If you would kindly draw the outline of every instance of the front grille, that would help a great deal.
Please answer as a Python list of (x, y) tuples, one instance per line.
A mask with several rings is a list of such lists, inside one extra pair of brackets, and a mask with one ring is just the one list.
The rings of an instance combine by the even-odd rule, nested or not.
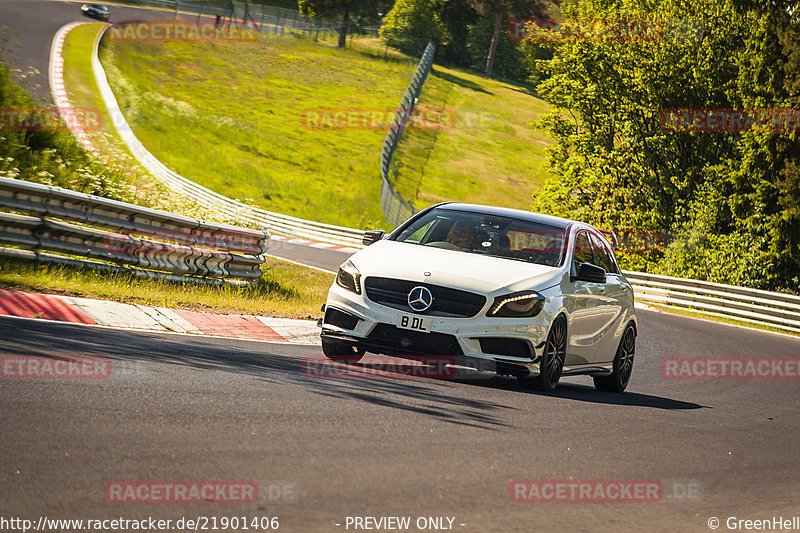
[[(467, 318), (474, 316), (485, 306), (486, 300), (484, 296), (470, 292), (429, 284), (397, 279), (377, 277), (367, 277), (364, 282), (367, 297), (374, 302), (403, 311), (432, 316)], [(416, 286), (423, 286), (429, 289), (433, 297), (433, 302), (430, 308), (422, 313), (412, 310), (408, 304), (408, 294)]]
[(367, 337), (367, 342), (373, 346), (381, 348), (385, 352), (393, 352), (412, 355), (464, 355), (457, 340), (454, 336), (435, 332), (425, 333), (401, 329), (389, 324), (378, 323)]
[(478, 339), (482, 352), (495, 355), (529, 358), (531, 357), (531, 351), (528, 343), (522, 339), (498, 337), (484, 337)]
[(330, 324), (348, 330), (354, 330), (359, 320), (358, 318), (350, 314), (331, 307), (327, 307), (325, 312), (324, 321), (325, 324)]

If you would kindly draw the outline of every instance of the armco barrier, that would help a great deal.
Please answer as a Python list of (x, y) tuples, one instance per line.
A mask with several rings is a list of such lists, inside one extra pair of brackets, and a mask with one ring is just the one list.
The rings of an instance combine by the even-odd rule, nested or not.
[[(0, 177), (0, 209), (26, 214), (0, 213), (0, 243), (32, 251), (46, 251), (106, 261), (110, 263), (174, 275), (202, 278), (255, 280), (260, 277), (263, 254), (267, 249), (270, 236), (268, 232), (207, 222), (55, 187)], [(82, 222), (92, 227), (72, 224), (51, 218)], [(156, 237), (159, 241), (130, 235)], [(39, 258), (47, 261), (46, 255)]]
[(0, 178), (0, 208), (43, 217), (51, 217), (108, 228), (121, 233), (156, 236), (187, 245), (211, 248), (222, 248), (230, 251), (252, 254), (263, 254), (267, 249), (269, 236), (268, 232), (208, 222), (74, 191), (15, 179)]
[(724, 317), (750, 323), (763, 325), (793, 332), (800, 332), (800, 296), (791, 295), (715, 283), (636, 272), (625, 271), (624, 275), (634, 287), (636, 301), (674, 308), (690, 310), (713, 316)]

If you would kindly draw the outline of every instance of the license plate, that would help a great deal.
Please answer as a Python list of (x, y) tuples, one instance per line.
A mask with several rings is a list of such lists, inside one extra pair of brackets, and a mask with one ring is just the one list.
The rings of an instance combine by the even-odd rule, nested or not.
[(431, 322), (431, 318), (406, 314), (402, 314), (398, 317), (397, 324), (397, 328), (423, 332), (430, 332)]

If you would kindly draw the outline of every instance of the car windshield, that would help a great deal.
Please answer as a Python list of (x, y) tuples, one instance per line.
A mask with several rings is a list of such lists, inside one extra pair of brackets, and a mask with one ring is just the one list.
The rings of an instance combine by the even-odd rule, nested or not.
[(393, 240), (401, 242), (482, 255), (492, 256), (550, 266), (559, 266), (562, 261), (566, 233), (564, 229), (514, 218), (442, 209), (433, 209), (401, 231)]
[(107, 11), (108, 9), (105, 5), (91, 4), (89, 6), (100, 11)]

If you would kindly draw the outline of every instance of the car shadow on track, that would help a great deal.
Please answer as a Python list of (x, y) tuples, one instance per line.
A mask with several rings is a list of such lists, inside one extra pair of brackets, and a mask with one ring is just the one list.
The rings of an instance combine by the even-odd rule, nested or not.
[(663, 397), (627, 391), (623, 393), (614, 393), (599, 391), (592, 386), (570, 383), (560, 383), (555, 391), (550, 393), (524, 388), (515, 379), (496, 376), (487, 380), (452, 380), (464, 384), (506, 390), (523, 394), (580, 401), (590, 403), (642, 407), (670, 410), (686, 410), (710, 408), (693, 402), (689, 402)]
[(495, 431), (509, 425), (502, 421), (502, 415), (518, 408), (489, 400), (454, 395), (456, 385), (444, 380), (422, 379), (398, 379), (402, 375), (345, 379), (335, 376), (313, 376), (304, 369), (304, 361), (324, 359), (318, 347), (254, 342), (210, 337), (119, 330), (51, 322), (30, 322), (0, 317), (0, 355), (21, 355), (46, 357), (55, 359), (76, 356), (107, 357), (111, 362), (111, 373), (108, 379), (134, 383), (138, 386), (157, 386), (163, 372), (173, 371), (168, 365), (192, 371), (222, 371), (272, 384), (298, 386), (306, 393), (334, 399), (349, 399), (433, 417), (443, 422)]
[(326, 366), (329, 370), (321, 375), (311, 376), (306, 372), (307, 386), (320, 396), (358, 400), (379, 406), (393, 408), (434, 417), (444, 422), (477, 428), (495, 430), (511, 426), (501, 419), (501, 415), (520, 410), (519, 408), (488, 400), (457, 394), (457, 384), (451, 380), (420, 377), (420, 369), (426, 366), (398, 360), (394, 362), (344, 364), (327, 361)]
[[(710, 408), (696, 403), (628, 391), (622, 394), (599, 391), (590, 386), (561, 382), (554, 393), (546, 393), (522, 387), (515, 379), (497, 375), (493, 373), (468, 370), (464, 374), (470, 377), (460, 378), (433, 378), (415, 377), (415, 374), (424, 374), (419, 369), (426, 366), (409, 362), (379, 363), (368, 363), (361, 362), (348, 365), (336, 364), (343, 374), (348, 373), (347, 378), (360, 383), (352, 397), (367, 400), (363, 391), (375, 388), (368, 383), (377, 379), (381, 382), (377, 390), (384, 391), (391, 389), (393, 383), (407, 383), (411, 380), (422, 385), (426, 383), (445, 383), (457, 385), (468, 385), (537, 396), (581, 401), (590, 403), (642, 407), (670, 410), (686, 410)], [(389, 405), (392, 401), (382, 397), (369, 400), (375, 403)], [(462, 398), (459, 402), (469, 402)], [(396, 361), (406, 361), (400, 358)]]
[[(493, 431), (501, 430), (513, 425), (505, 421), (523, 408), (511, 403), (518, 393), (546, 399), (572, 400), (590, 403), (681, 410), (703, 408), (698, 404), (632, 392), (617, 394), (599, 392), (590, 387), (564, 383), (552, 394), (539, 393), (521, 388), (515, 380), (488, 373), (478, 373), (467, 379), (436, 379), (414, 376), (405, 363), (395, 364), (395, 373), (354, 377), (308, 375), (303, 361), (324, 359), (318, 347), (260, 343), (223, 339), (94, 328), (60, 323), (28, 322), (12, 320), (0, 320), (0, 353), (32, 355), (56, 358), (77, 355), (106, 357), (113, 361), (111, 379), (137, 383), (143, 387), (152, 382), (156, 387), (162, 372), (169, 371), (164, 365), (177, 365), (191, 371), (223, 371), (268, 383), (299, 386), (303, 392), (334, 400), (352, 400), (430, 417), (446, 423)], [(514, 393), (489, 398), (471, 393), (463, 385)], [(369, 365), (340, 365), (346, 369), (364, 371)]]

